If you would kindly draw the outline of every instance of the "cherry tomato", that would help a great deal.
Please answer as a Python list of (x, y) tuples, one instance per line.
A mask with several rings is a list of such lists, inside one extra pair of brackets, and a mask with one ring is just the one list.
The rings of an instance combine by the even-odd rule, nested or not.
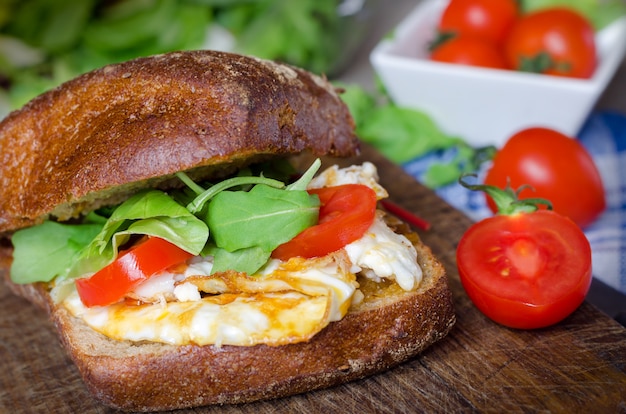
[(571, 314), (584, 300), (591, 282), (591, 248), (582, 230), (570, 219), (553, 211), (541, 210), (521, 212), (514, 207), (509, 215), (501, 214), (475, 223), (462, 237), (457, 248), (457, 263), (462, 285), (475, 306), (485, 315), (496, 322), (512, 328), (531, 329), (553, 325)]
[(272, 257), (283, 260), (298, 256), (306, 258), (320, 257), (335, 251), (362, 237), (373, 222), (375, 215), (377, 199), (374, 191), (365, 185), (353, 184), (342, 185), (309, 190), (309, 193), (318, 195), (321, 203), (318, 224), (306, 229), (291, 240), (281, 245), (272, 253)]
[(441, 62), (483, 67), (501, 69), (507, 69), (507, 65), (504, 56), (498, 48), (491, 43), (478, 38), (466, 37), (461, 36), (452, 38), (435, 47), (430, 56), (431, 60)]
[[(579, 141), (552, 129), (536, 127), (525, 129), (511, 136), (495, 156), (491, 167), (485, 176), (485, 184), (501, 187), (505, 186), (509, 179), (511, 187), (518, 187), (526, 184), (532, 187), (520, 191), (520, 198), (542, 197), (551, 200), (554, 211), (569, 217), (581, 227), (591, 224), (606, 209), (606, 200), (602, 178), (592, 158)], [(487, 201), (493, 212), (497, 210), (494, 201), (488, 196)]]
[(139, 244), (119, 254), (116, 260), (90, 277), (76, 280), (76, 287), (81, 300), (85, 306), (105, 306), (122, 300), (124, 296), (140, 283), (157, 273), (170, 267), (184, 262), (193, 256), (175, 245), (160, 238), (150, 237)]
[(452, 33), (458, 36), (465, 36), (478, 37), (496, 44), (501, 44), (520, 13), (518, 4), (516, 0), (451, 0), (441, 16), (438, 27), (439, 33)]
[(579, 228), (570, 220), (552, 211), (541, 210), (533, 213), (521, 213), (516, 216), (495, 216), (475, 224), (464, 236), (457, 248), (457, 260), (462, 283), (469, 297), (486, 316), (503, 325), (521, 329), (532, 329), (553, 325), (568, 316), (583, 302), (591, 283), (591, 251), (587, 240)]
[(588, 78), (592, 76), (597, 65), (596, 48), (593, 27), (586, 18), (574, 10), (554, 7), (529, 13), (520, 18), (511, 29), (504, 44), (505, 55), (510, 67), (523, 71), (569, 77)]

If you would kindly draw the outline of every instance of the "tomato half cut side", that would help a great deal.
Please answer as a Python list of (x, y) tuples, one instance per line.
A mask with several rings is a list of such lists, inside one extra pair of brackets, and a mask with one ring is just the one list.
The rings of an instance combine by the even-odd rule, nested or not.
[(97, 306), (106, 306), (122, 300), (126, 294), (139, 284), (155, 274), (160, 272), (170, 267), (184, 262), (194, 255), (165, 240), (157, 237), (149, 237), (144, 241), (119, 254), (115, 261), (100, 270), (90, 277), (76, 280), (77, 291), (83, 304), (88, 307)]
[(272, 253), (272, 257), (282, 260), (287, 260), (295, 256), (307, 258), (320, 257), (338, 250), (362, 237), (373, 222), (375, 215), (377, 199), (374, 190), (364, 185), (356, 184), (347, 184), (343, 185), (309, 190), (309, 194), (317, 194), (321, 203), (318, 224), (306, 229), (291, 240), (277, 247)]
[(457, 262), (461, 281), (469, 297), (479, 310), (494, 321), (511, 328), (532, 329), (550, 326), (566, 318), (583, 302), (591, 282), (591, 250), (588, 240), (573, 221), (552, 211), (542, 210), (531, 213), (521, 213), (511, 216), (499, 215), (478, 222), (465, 233), (457, 248)]

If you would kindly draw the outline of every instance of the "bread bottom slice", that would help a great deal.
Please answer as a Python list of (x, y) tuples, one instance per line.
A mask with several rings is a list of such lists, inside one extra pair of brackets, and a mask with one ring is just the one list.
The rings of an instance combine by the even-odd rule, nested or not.
[(418, 289), (410, 292), (403, 291), (395, 282), (376, 283), (368, 280), (359, 280), (365, 298), (360, 304), (352, 306), (344, 319), (332, 323), (307, 342), (278, 346), (184, 346), (111, 340), (93, 330), (62, 307), (54, 305), (44, 284), (14, 285), (8, 277), (9, 251), (3, 251), (1, 268), (5, 279), (14, 292), (46, 310), (55, 324), (62, 342), (91, 393), (105, 405), (125, 411), (155, 411), (195, 407), (216, 404), (236, 404), (278, 398), (333, 386), (386, 370), (412, 358), (447, 334), (455, 322), (454, 308), (444, 268), (428, 248), (415, 236), (414, 240), (423, 274), (423, 280)]

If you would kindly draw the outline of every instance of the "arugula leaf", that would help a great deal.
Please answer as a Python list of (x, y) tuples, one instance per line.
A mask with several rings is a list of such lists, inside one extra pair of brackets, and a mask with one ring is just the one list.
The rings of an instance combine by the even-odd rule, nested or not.
[(626, 14), (626, 3), (622, 0), (524, 0), (521, 4), (525, 13), (545, 8), (563, 6), (576, 10), (585, 16), (591, 23), (597, 32)]
[[(160, 237), (173, 243), (192, 254), (199, 254), (205, 245), (209, 235), (209, 230), (205, 223), (176, 202), (166, 194), (157, 190), (149, 190), (137, 194), (120, 205), (113, 213), (99, 233), (81, 253), (69, 271), (66, 277), (73, 278), (90, 272), (94, 272), (111, 263), (117, 256), (119, 247), (128, 241), (132, 234), (148, 235)], [(65, 277), (61, 274), (60, 279)]]
[(258, 185), (248, 192), (236, 192), (226, 191), (216, 195), (209, 205), (207, 219), (208, 224), (211, 229), (211, 236), (218, 246), (232, 252), (239, 249), (258, 246), (271, 253), (277, 246), (289, 240), (306, 228), (317, 223), (319, 208), (319, 199), (315, 196), (311, 196), (305, 191), (286, 191), (263, 185)]
[(454, 137), (450, 137), (442, 132), (428, 116), (422, 112), (408, 108), (389, 105), (376, 108), (371, 113), (367, 122), (360, 126), (357, 132), (362, 139), (375, 145), (386, 157), (397, 163), (403, 163), (435, 149), (449, 147), (459, 140)]
[(12, 237), (12, 242), (14, 246), (13, 259), (11, 267), (11, 279), (16, 283), (48, 282), (58, 275), (67, 273), (79, 254), (101, 230), (103, 224), (68, 225), (47, 221), (39, 225), (16, 231)]
[[(306, 193), (306, 187), (321, 164), (317, 159), (306, 173), (297, 181), (286, 188), (283, 182), (262, 177), (249, 176), (232, 178), (216, 184), (206, 190), (192, 181), (182, 172), (179, 176), (197, 196), (190, 204), (200, 215), (208, 214), (206, 223), (166, 193), (158, 190), (146, 190), (135, 195), (111, 211), (107, 211), (108, 219), (95, 213), (90, 213), (81, 225), (50, 222), (16, 232), (13, 238), (15, 251), (12, 276), (17, 283), (47, 282), (55, 278), (60, 281), (98, 271), (116, 258), (120, 247), (129, 241), (132, 235), (148, 235), (162, 238), (193, 254), (213, 254), (215, 258), (214, 271), (233, 270), (253, 274), (266, 263), (274, 249), (308, 227), (318, 222), (319, 198)], [(250, 191), (225, 191), (230, 188), (256, 184)], [(214, 234), (215, 245), (209, 244), (209, 227)]]
[[(294, 237), (304, 229), (317, 223), (319, 211), (319, 197), (309, 195), (305, 190), (321, 165), (321, 160), (316, 159), (308, 169), (298, 180), (287, 186), (282, 181), (256, 176), (242, 176), (234, 177), (212, 185), (206, 190), (194, 182), (183, 172), (176, 174), (197, 196), (187, 206), (188, 210), (205, 220), (211, 231), (211, 237), (215, 245), (208, 244), (203, 253), (214, 255), (213, 272), (231, 270), (253, 274), (268, 261), (272, 251), (278, 246)], [(247, 187), (251, 184), (255, 185), (248, 192)], [(228, 190), (236, 187), (239, 190)]]
[(309, 184), (321, 166), (321, 161), (318, 157), (312, 164), (298, 180), (292, 183), (286, 187), (286, 191), (306, 191)]
[(173, 229), (185, 230), (185, 236), (184, 240), (178, 235), (170, 234), (170, 229), (155, 229), (147, 233), (140, 233), (163, 237), (165, 239), (194, 254), (199, 253), (204, 246), (208, 232), (205, 225), (185, 208), (174, 201), (164, 192), (157, 190), (148, 190), (139, 193), (130, 198), (116, 208), (108, 220), (97, 240), (104, 241), (110, 240), (115, 232), (122, 228), (143, 227), (146, 231), (151, 226), (140, 223), (129, 225), (129, 221), (147, 219), (165, 222), (169, 221)]
[(208, 245), (210, 246), (202, 253), (214, 256), (214, 262), (211, 273), (223, 272), (231, 270), (234, 270), (252, 275), (259, 269), (268, 262), (268, 256), (266, 251), (260, 247), (253, 247), (241, 249), (231, 252), (213, 245)]
[(319, 210), (319, 200), (317, 196), (311, 196), (305, 191), (286, 191), (262, 185), (258, 185), (248, 192), (221, 192), (210, 202), (207, 219), (212, 232), (212, 237), (216, 244), (213, 271), (233, 270), (253, 274), (269, 260), (272, 251), (281, 244), (289, 240), (305, 229), (317, 223)]
[(459, 175), (465, 172), (474, 172), (480, 167), (481, 163), (493, 157), (495, 147), (474, 148), (461, 138), (445, 134), (426, 113), (415, 109), (395, 105), (381, 85), (379, 89), (380, 94), (369, 93), (359, 85), (336, 84), (347, 92), (340, 96), (349, 108), (356, 124), (356, 133), (362, 140), (371, 144), (390, 160), (398, 164), (404, 164), (432, 153), (449, 151), (455, 154), (450, 160), (430, 164), (422, 182), (430, 188), (438, 188), (456, 182)]
[[(208, 202), (219, 193), (230, 188), (242, 186), (250, 184), (262, 184), (278, 188), (282, 188), (286, 185), (280, 181), (261, 177), (247, 176), (245, 177), (234, 177), (220, 182), (212, 186), (197, 196), (192, 202), (187, 205), (188, 210), (193, 213), (197, 213), (201, 211), (207, 202)], [(200, 187), (193, 187), (194, 190)]]

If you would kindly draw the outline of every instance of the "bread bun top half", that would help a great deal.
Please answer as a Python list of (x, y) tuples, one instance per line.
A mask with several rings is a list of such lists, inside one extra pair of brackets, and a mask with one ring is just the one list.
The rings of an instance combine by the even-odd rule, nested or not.
[(37, 97), (20, 109), (9, 114), (0, 125), (0, 235), (39, 223), (49, 217), (65, 220), (102, 206), (120, 202), (139, 190), (148, 187), (167, 187), (176, 171), (186, 171), (196, 178), (227, 174), (242, 166), (260, 159), (293, 155), (308, 151), (315, 155), (350, 156), (359, 151), (352, 116), (334, 88), (326, 79), (297, 68), (251, 57), (215, 51), (187, 51), (140, 58), (89, 72)]

